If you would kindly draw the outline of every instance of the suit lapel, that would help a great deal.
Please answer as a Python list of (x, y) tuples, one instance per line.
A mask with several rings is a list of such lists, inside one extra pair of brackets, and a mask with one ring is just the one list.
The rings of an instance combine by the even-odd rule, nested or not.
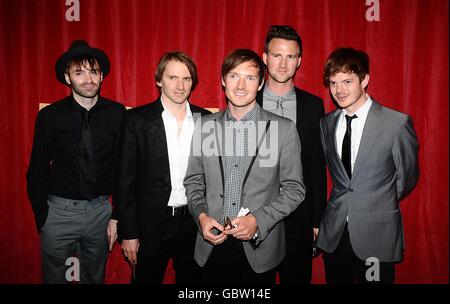
[(303, 110), (304, 105), (303, 101), (304, 97), (302, 92), (299, 88), (295, 87), (296, 101), (296, 127), (298, 131), (301, 141), (303, 141), (303, 139), (302, 124), (307, 121), (308, 121), (307, 113), (308, 112)]
[(367, 118), (364, 126), (361, 140), (353, 171), (352, 180), (356, 177), (363, 165), (365, 160), (369, 154), (379, 133), (379, 128), (376, 127), (379, 123), (379, 115), (381, 107), (376, 101), (372, 99), (372, 104), (369, 110)]
[(259, 135), (264, 136), (265, 136), (264, 132), (264, 128), (263, 130), (259, 130), (258, 127), (262, 127), (265, 128), (266, 124), (262, 125), (258, 125), (258, 122), (267, 122), (268, 118), (264, 110), (259, 105), (259, 104), (254, 105), (259, 108), (256, 118), (255, 127), (255, 132), (254, 136), (256, 136), (255, 146), (253, 151), (248, 151), (246, 158), (245, 167), (246, 165), (245, 172), (247, 173), (244, 175), (248, 177), (248, 171), (251, 170), (250, 166), (252, 163), (253, 156), (255, 155), (257, 146), (258, 146), (259, 140), (260, 140)]
[(348, 176), (342, 162), (341, 158), (339, 157), (338, 150), (338, 146), (336, 138), (337, 127), (342, 110), (339, 109), (334, 112), (333, 118), (332, 116), (329, 126), (328, 124), (329, 132), (332, 136), (327, 136), (329, 142), (328, 142), (327, 146), (332, 148), (331, 149), (331, 154), (333, 158), (337, 165), (337, 169), (342, 172), (340, 173), (348, 178)]
[(155, 152), (156, 157), (159, 163), (161, 164), (160, 169), (162, 175), (166, 181), (170, 182), (170, 170), (168, 154), (166, 134), (165, 132), (164, 123), (161, 115), (164, 109), (162, 106), (160, 98), (156, 102), (156, 107), (154, 112), (155, 116), (148, 124), (147, 129), (150, 137), (149, 142), (155, 143), (155, 147), (148, 147)]
[(223, 111), (220, 116), (214, 119), (215, 127), (214, 133), (215, 135), (215, 141), (217, 146), (218, 152), (218, 162), (220, 170), (221, 177), (223, 189), (223, 194), (225, 191), (225, 178), (224, 173), (223, 150), (224, 146), (225, 122), (226, 118), (225, 111)]

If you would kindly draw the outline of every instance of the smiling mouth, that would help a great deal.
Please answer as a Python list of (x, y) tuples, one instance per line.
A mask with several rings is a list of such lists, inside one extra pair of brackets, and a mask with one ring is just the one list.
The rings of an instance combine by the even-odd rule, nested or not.
[(243, 97), (247, 95), (247, 93), (245, 92), (234, 92), (235, 95), (241, 97)]

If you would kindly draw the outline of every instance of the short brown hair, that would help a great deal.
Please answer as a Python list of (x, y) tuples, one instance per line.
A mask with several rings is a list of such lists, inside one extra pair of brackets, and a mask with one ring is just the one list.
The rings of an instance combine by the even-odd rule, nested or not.
[(329, 79), (333, 76), (340, 72), (345, 73), (355, 73), (358, 77), (361, 82), (364, 80), (365, 76), (369, 74), (369, 56), (365, 52), (353, 49), (354, 48), (338, 48), (332, 52), (328, 58), (326, 63), (324, 67), (323, 78), (323, 83), (325, 87), (329, 87)]
[(303, 50), (302, 45), (302, 41), (300, 36), (295, 29), (288, 25), (274, 25), (270, 26), (267, 33), (265, 42), (264, 51), (267, 55), (269, 52), (269, 45), (271, 40), (275, 38), (279, 38), (280, 39), (296, 41), (298, 45), (299, 49), (299, 53), (298, 56), (302, 58)]
[(193, 91), (198, 84), (198, 80), (197, 69), (195, 64), (191, 58), (185, 53), (180, 51), (175, 51), (171, 52), (168, 52), (163, 55), (160, 60), (157, 67), (155, 74), (155, 80), (157, 83), (162, 81), (163, 74), (167, 65), (171, 61), (177, 61), (183, 63), (187, 67), (192, 78), (192, 84), (191, 91)]
[(266, 67), (260, 56), (253, 51), (249, 49), (236, 49), (227, 56), (224, 60), (221, 71), (222, 76), (223, 80), (227, 74), (232, 70), (244, 62), (248, 62), (252, 63), (254, 67), (259, 69), (259, 86), (264, 81), (266, 69)]

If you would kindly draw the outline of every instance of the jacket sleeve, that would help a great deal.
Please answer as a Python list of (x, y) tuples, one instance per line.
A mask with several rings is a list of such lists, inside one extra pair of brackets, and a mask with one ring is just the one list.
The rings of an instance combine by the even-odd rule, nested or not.
[(312, 136), (313, 142), (311, 161), (310, 172), (304, 172), (305, 175), (308, 174), (311, 181), (311, 196), (313, 208), (313, 227), (319, 228), (322, 215), (326, 205), (327, 185), (326, 166), (325, 155), (322, 147), (320, 131), (320, 120), (323, 116), (325, 112), (322, 99), (319, 99), (320, 103), (318, 101), (317, 113), (315, 118), (313, 132)]
[(201, 152), (202, 143), (201, 124), (199, 119), (196, 124), (192, 139), (190, 152), (186, 174), (184, 180), (184, 184), (189, 210), (194, 220), (198, 225), (198, 218), (201, 213), (208, 213), (208, 209), (206, 199), (206, 194), (205, 192), (206, 188), (205, 173), (204, 169), (202, 151)]
[(292, 121), (287, 128), (286, 133), (282, 132), (275, 133), (270, 136), (279, 136), (282, 134), (283, 139), (279, 153), (279, 162), (278, 166), (281, 189), (276, 199), (263, 207), (256, 210), (252, 213), (255, 217), (258, 224), (258, 230), (262, 239), (265, 239), (274, 226), (296, 209), (305, 198), (305, 187), (303, 181), (301, 158), (299, 156), (301, 152), (301, 147), (298, 133)]
[(114, 155), (113, 168), (112, 172), (113, 172), (111, 192), (112, 194), (113, 211), (111, 216), (111, 220), (112, 219), (118, 220), (118, 211), (115, 202), (116, 197), (117, 199), (117, 183), (118, 179), (117, 176), (118, 172), (119, 154), (121, 135), (120, 137), (122, 125), (125, 113), (126, 113), (126, 109), (123, 105), (121, 109), (122, 110), (121, 117), (119, 124), (118, 133), (115, 139), (114, 148)]
[(136, 206), (137, 201), (136, 186), (136, 177), (138, 157), (138, 149), (137, 132), (135, 124), (128, 111), (125, 115), (120, 135), (117, 162), (117, 171), (115, 191), (113, 193), (113, 201), (115, 206), (118, 223), (118, 235), (120, 240), (125, 239), (135, 239), (139, 238), (139, 233), (137, 221)]
[(413, 190), (417, 183), (419, 175), (418, 162), (418, 144), (416, 134), (413, 125), (412, 119), (408, 116), (404, 123), (400, 127), (396, 135), (392, 151), (394, 161), (396, 168), (397, 192), (397, 196), (399, 200), (403, 199), (405, 197)]
[(27, 184), (27, 192), (35, 217), (36, 226), (39, 232), (40, 231), (46, 220), (48, 213), (47, 194), (48, 196), (48, 186), (47, 182), (50, 171), (51, 149), (50, 145), (52, 136), (50, 121), (47, 114), (48, 112), (44, 109), (38, 113), (35, 124), (33, 143), (29, 166), (26, 174)]

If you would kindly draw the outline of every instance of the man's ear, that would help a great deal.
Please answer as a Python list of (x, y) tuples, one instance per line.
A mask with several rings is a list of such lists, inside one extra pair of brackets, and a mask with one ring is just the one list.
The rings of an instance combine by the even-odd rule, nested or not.
[(263, 52), (262, 57), (263, 61), (267, 66), (267, 58), (268, 54), (265, 52)]
[(361, 84), (362, 84), (363, 89), (366, 89), (369, 83), (369, 74), (366, 74), (364, 79), (363, 80)]
[(265, 79), (263, 79), (260, 85), (261, 86), (259, 86), (257, 91), (260, 91), (264, 85)]
[(221, 79), (222, 86), (225, 87), (225, 82), (223, 76)]
[(298, 60), (296, 68), (298, 69), (300, 67), (302, 59), (302, 57), (298, 57), (297, 62)]
[(69, 75), (66, 73), (65, 72), (64, 76), (67, 84), (71, 85), (71, 83)]
[(162, 83), (160, 82), (156, 82), (156, 85), (161, 88), (162, 88)]

